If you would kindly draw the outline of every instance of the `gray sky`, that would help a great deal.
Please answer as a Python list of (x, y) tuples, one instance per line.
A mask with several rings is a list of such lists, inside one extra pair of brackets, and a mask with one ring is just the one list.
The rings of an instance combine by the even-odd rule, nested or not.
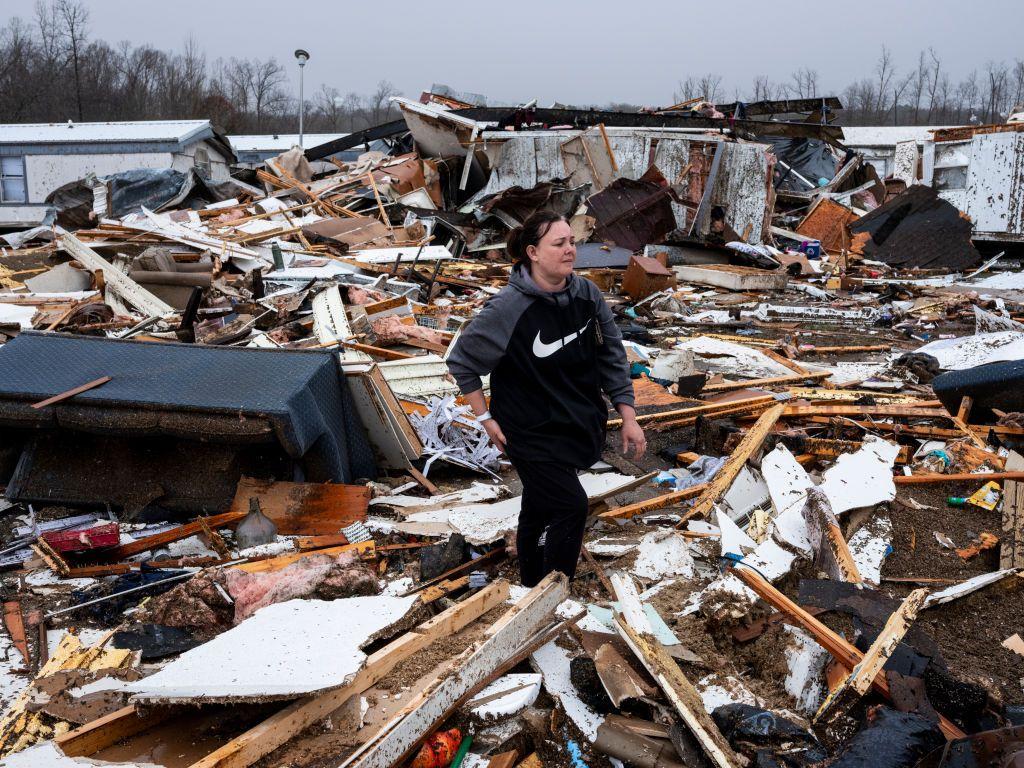
[[(1024, 25), (1024, 4), (1019, 0), (988, 0), (957, 6), (947, 0), (859, 0), (843, 3), (786, 0), (713, 2), (574, 0), (402, 0), (373, 3), (315, 0), (291, 3), (278, 0), (137, 0), (132, 3), (90, 0), (90, 34), (113, 43), (124, 40), (178, 50), (191, 34), (210, 57), (275, 57), (287, 67), (297, 90), (297, 68), (291, 52), (299, 46), (312, 52), (306, 71), (307, 99), (323, 82), (343, 92), (370, 93), (379, 79), (391, 80), (404, 94), (414, 96), (434, 81), (508, 102), (538, 97), (541, 102), (668, 104), (680, 79), (710, 71), (723, 75), (729, 100), (737, 87), (746, 92), (757, 74), (784, 81), (801, 65), (818, 70), (822, 91), (837, 93), (852, 80), (870, 76), (882, 42), (890, 46), (900, 72), (914, 66), (920, 49), (934, 46), (954, 81), (991, 59), (1008, 61), (1024, 55), (1019, 33)], [(3, 0), (3, 17), (32, 17), (35, 0)]]

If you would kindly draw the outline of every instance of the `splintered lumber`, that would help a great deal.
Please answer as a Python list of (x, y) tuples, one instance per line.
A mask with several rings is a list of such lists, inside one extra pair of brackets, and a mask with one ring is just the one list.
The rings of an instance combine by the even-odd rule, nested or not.
[(101, 271), (105, 282), (109, 289), (113, 291), (130, 304), (149, 317), (163, 317), (175, 314), (175, 309), (112, 265), (70, 233), (65, 233), (58, 238), (59, 246), (91, 272)]
[(203, 533), (205, 526), (211, 529), (227, 526), (238, 522), (248, 514), (247, 508), (246, 511), (232, 511), (204, 518), (203, 522), (195, 521), (181, 525), (173, 529), (146, 537), (107, 550), (102, 554), (106, 560), (123, 560), (131, 556), (163, 546), (170, 543)]
[(747, 432), (739, 444), (722, 467), (706, 485), (703, 491), (694, 503), (693, 507), (684, 514), (679, 526), (692, 517), (706, 515), (728, 490), (748, 459), (758, 451), (771, 430), (787, 408), (786, 404), (778, 404), (762, 414), (757, 421)]
[(286, 554), (275, 557), (238, 564), (232, 568), (250, 573), (258, 573), (278, 571), (305, 557), (313, 555), (327, 555), (333, 558), (342, 553), (351, 552), (362, 558), (369, 559), (375, 557), (375, 544), (373, 540), (316, 550), (311, 550)]
[(1002, 515), (1002, 534), (1000, 538), (1000, 569), (1024, 567), (1024, 488), (1019, 481), (1008, 480), (1004, 485), (1004, 495)]
[(634, 586), (628, 576), (618, 573), (611, 578), (620, 608), (615, 615), (616, 630), (657, 683), (680, 716), (684, 724), (692, 733), (711, 762), (720, 768), (737, 768), (744, 763), (736, 755), (704, 707), (700, 695), (679, 667), (676, 661), (655, 637)]
[[(759, 403), (775, 401), (773, 395), (764, 395), (755, 397), (725, 402), (712, 403), (636, 416), (638, 423), (647, 423), (712, 414), (722, 410)], [(622, 426), (622, 418), (608, 419), (607, 425), (609, 428)]]
[[(848, 670), (852, 670), (864, 659), (864, 654), (858, 649), (790, 599), (762, 577), (740, 563), (730, 571), (763, 600), (775, 609), (788, 615), (813, 636), (817, 642)], [(940, 714), (939, 727), (948, 740), (963, 738), (965, 734), (952, 722)], [(873, 687), (885, 697), (891, 700), (891, 695), (884, 671), (879, 671), (872, 680)]]
[(852, 670), (848, 672), (837, 687), (831, 691), (814, 716), (813, 721), (818, 722), (827, 717), (832, 720), (837, 715), (848, 710), (850, 705), (865, 694), (871, 687), (875, 678), (881, 673), (884, 666), (906, 634), (929, 593), (927, 589), (917, 589), (912, 592), (890, 616), (883, 628), (862, 659)]
[[(801, 445), (805, 451), (817, 457), (836, 458), (841, 454), (855, 452), (863, 446), (863, 442), (859, 441), (818, 438), (806, 438)], [(900, 446), (900, 450), (895, 460), (897, 464), (909, 464), (909, 446)]]
[(743, 381), (718, 384), (705, 385), (702, 391), (704, 393), (716, 393), (751, 388), (760, 388), (797, 383), (811, 379), (815, 380), (829, 378), (832, 374), (831, 370), (804, 374), (798, 374), (758, 379), (751, 379)]
[(706, 487), (706, 484), (699, 484), (689, 488), (664, 494), (650, 499), (615, 508), (598, 514), (597, 517), (603, 519), (616, 519), (631, 518), (637, 515), (663, 508), (684, 500), (696, 497), (701, 494)]
[(102, 385), (112, 380), (110, 376), (104, 376), (43, 400), (32, 404), (31, 407), (38, 410), (51, 405), (56, 404)]
[(811, 416), (852, 416), (867, 415), (879, 417), (908, 417), (953, 419), (951, 415), (943, 409), (934, 407), (923, 407), (919, 405), (861, 405), (837, 404), (835, 405), (791, 405), (787, 407), (784, 415), (788, 417)]
[(558, 605), (570, 595), (564, 574), (554, 572), (545, 578), (487, 630), (485, 638), (474, 645), (411, 701), (348, 759), (340, 768), (388, 768), (402, 763), (424, 736), (433, 730), (452, 710), (487, 683), (496, 672), (521, 655), (536, 637), (537, 633), (549, 624)]
[(935, 474), (930, 473), (911, 475), (894, 475), (893, 479), (896, 484), (924, 484), (963, 481), (977, 481), (979, 485), (992, 480), (1014, 480), (1019, 481), (1024, 479), (1024, 471), (1000, 471), (1002, 472), (972, 473)]
[[(93, 647), (83, 647), (78, 636), (68, 633), (62, 639), (54, 653), (41, 668), (35, 682), (40, 681), (62, 670), (82, 670), (121, 669), (129, 667), (134, 661), (135, 652), (103, 647), (107, 638), (102, 639)], [(29, 711), (29, 706), (38, 688), (33, 684), (26, 687), (6, 709), (0, 721), (0, 757), (19, 751), (39, 741), (53, 737), (56, 726), (51, 724), (54, 718), (47, 718), (43, 713)]]
[(172, 708), (148, 708), (144, 711), (137, 710), (136, 706), (132, 704), (65, 733), (55, 738), (55, 743), (66, 756), (71, 757), (89, 756), (99, 751), (152, 728), (170, 718), (173, 712)]
[(857, 426), (867, 432), (890, 432), (899, 435), (945, 439), (954, 439), (963, 436), (960, 430), (928, 426), (896, 424), (883, 422), (871, 422), (857, 421), (852, 419), (822, 416), (813, 416), (805, 420), (818, 424), (826, 424), (830, 425), (837, 422), (841, 425)]
[(892, 344), (878, 344), (876, 345), (831, 346), (818, 346), (802, 347), (798, 348), (798, 354), (803, 355), (826, 354), (838, 354), (883, 351), (888, 351), (892, 348)]
[(654, 424), (651, 428), (658, 431), (669, 429), (674, 429), (694, 424), (699, 418), (715, 418), (728, 417), (735, 418), (758, 415), (778, 401), (772, 400), (723, 408), (713, 412), (675, 419)]
[(364, 485), (272, 481), (241, 477), (229, 513), (248, 513), (250, 498), (259, 499), (261, 511), (274, 522), (280, 534), (318, 535), (335, 534), (351, 523), (365, 520), (370, 496), (370, 489)]
[(463, 573), (468, 570), (475, 570), (484, 564), (491, 565), (503, 559), (506, 554), (504, 546), (499, 546), (479, 557), (461, 564), (406, 591), (402, 596), (414, 594), (426, 588), (444, 581), (454, 575)]
[(809, 488), (802, 514), (807, 525), (807, 535), (813, 549), (817, 549), (816, 565), (821, 564), (822, 569), (829, 573), (830, 577), (851, 583), (859, 584), (863, 581), (827, 496), (818, 488)]
[(252, 764), (343, 705), (348, 699), (363, 692), (381, 680), (399, 664), (438, 640), (460, 631), (488, 611), (505, 601), (509, 594), (508, 581), (498, 580), (406, 633), (369, 656), (364, 667), (344, 686), (324, 693), (305, 697), (296, 701), (192, 765), (188, 768), (242, 768)]

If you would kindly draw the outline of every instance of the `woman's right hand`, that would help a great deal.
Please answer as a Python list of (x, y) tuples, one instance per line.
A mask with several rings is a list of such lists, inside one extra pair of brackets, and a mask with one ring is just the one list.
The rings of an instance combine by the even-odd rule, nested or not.
[(503, 453), (505, 453), (506, 441), (505, 437), (501, 429), (496, 420), (491, 418), (484, 421), (482, 424), (492, 443)]

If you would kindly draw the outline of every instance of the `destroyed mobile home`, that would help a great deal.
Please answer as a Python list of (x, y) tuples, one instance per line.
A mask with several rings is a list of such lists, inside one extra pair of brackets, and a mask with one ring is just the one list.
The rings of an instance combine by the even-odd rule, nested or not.
[[(0, 510), (3, 514), (0, 755), (4, 766), (342, 766), (349, 768), (480, 766), (970, 766), (1018, 764), (1024, 754), (1024, 490), (1024, 307), (1019, 262), (978, 239), (975, 220), (926, 183), (902, 152), (889, 179), (843, 146), (841, 128), (814, 121), (841, 108), (835, 99), (673, 108), (656, 114), (476, 107), (429, 94), (420, 102), (398, 100), (403, 119), (307, 150), (291, 149), (239, 181), (213, 187), (190, 179), (92, 180), (47, 226), (5, 236), (0, 268)], [(531, 590), (516, 584), (513, 539), (521, 501), (515, 476), (447, 375), (445, 360), (463, 327), (508, 280), (507, 233), (538, 209), (565, 215), (577, 240), (576, 272), (601, 287), (625, 339), (647, 456), (623, 456), (612, 409), (604, 459), (581, 477), (591, 511), (577, 578), (552, 573)], [(369, 142), (385, 142), (349, 162), (336, 157)], [(1017, 224), (986, 222), (982, 232), (1007, 231)]]

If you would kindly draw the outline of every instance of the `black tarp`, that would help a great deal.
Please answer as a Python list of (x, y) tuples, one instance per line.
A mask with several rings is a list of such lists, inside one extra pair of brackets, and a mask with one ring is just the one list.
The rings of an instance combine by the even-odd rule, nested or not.
[(880, 261), (894, 267), (963, 270), (980, 264), (983, 258), (971, 242), (972, 228), (970, 220), (962, 216), (957, 208), (939, 196), (933, 188), (922, 185), (913, 185), (901, 194), (891, 199), (851, 224), (849, 228), (852, 235), (867, 233), (870, 237), (863, 249), (864, 258)]
[[(819, 186), (819, 179), (831, 181), (837, 172), (838, 162), (830, 145), (820, 139), (804, 138), (759, 137), (771, 145), (772, 151), (780, 162), (775, 167), (774, 187), (778, 189), (800, 192), (807, 192)], [(810, 182), (811, 186), (801, 180), (800, 176)], [(783, 163), (790, 168), (783, 167)]]
[[(367, 438), (353, 406), (336, 355), (328, 351), (290, 351), (142, 342), (26, 332), (0, 348), (0, 442), (22, 440), (34, 445), (48, 433), (64, 431), (71, 439), (162, 440), (184, 440), (206, 445), (267, 444), (292, 462), (300, 477), (282, 478), (322, 482), (348, 482), (376, 474)], [(36, 411), (30, 404), (108, 375), (112, 381), (62, 402)], [(135, 482), (160, 484), (160, 473), (165, 461), (154, 461)], [(102, 461), (102, 457), (79, 455), (79, 461)], [(105, 489), (96, 486), (94, 496), (102, 503)], [(15, 472), (23, 480), (27, 475), (23, 461)]]

